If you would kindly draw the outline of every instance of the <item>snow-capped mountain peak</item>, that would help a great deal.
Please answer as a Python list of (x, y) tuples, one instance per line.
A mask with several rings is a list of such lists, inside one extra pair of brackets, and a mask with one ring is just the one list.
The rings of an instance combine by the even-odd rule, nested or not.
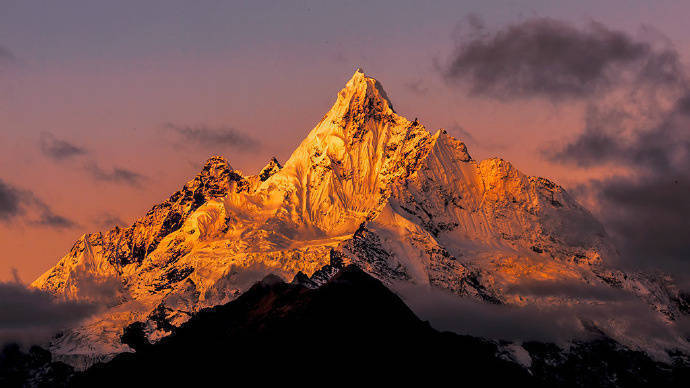
[[(109, 308), (80, 327), (69, 331), (52, 345), (55, 352), (69, 358), (122, 351), (119, 336), (123, 327), (136, 320), (146, 321), (152, 340), (164, 335), (201, 308), (229, 301), (269, 272), (290, 280), (300, 272), (299, 281), (320, 284), (341, 267), (352, 262), (389, 285), (404, 281), (444, 289), (457, 295), (494, 303), (575, 303), (562, 298), (543, 298), (521, 294), (514, 286), (534, 280), (564, 280), (626, 289), (640, 296), (668, 319), (680, 313), (679, 291), (668, 285), (607, 268), (607, 260), (616, 254), (600, 224), (561, 187), (543, 178), (527, 176), (502, 159), (473, 160), (464, 144), (441, 129), (432, 135), (417, 120), (413, 122), (396, 114), (381, 84), (358, 69), (337, 96), (335, 103), (282, 166), (274, 157), (257, 175), (244, 176), (218, 155), (207, 160), (199, 174), (163, 203), (156, 205), (131, 226), (82, 236), (66, 256), (31, 285), (66, 299), (102, 300)], [(635, 345), (637, 339), (621, 334), (618, 339)]]

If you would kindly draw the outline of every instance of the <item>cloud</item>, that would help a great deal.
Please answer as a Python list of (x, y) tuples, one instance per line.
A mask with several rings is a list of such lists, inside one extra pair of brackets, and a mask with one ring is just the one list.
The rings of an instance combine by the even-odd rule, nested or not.
[(690, 205), (686, 198), (690, 184), (690, 84), (679, 54), (666, 39), (650, 39), (651, 28), (644, 28), (638, 38), (595, 22), (579, 27), (556, 19), (534, 18), (494, 31), (488, 31), (480, 19), (473, 17), (465, 24), (465, 32), (460, 36), (455, 52), (446, 65), (440, 67), (446, 79), (453, 84), (468, 86), (471, 94), (507, 101), (520, 101), (526, 98), (545, 98), (555, 103), (576, 102), (583, 106), (584, 127), (581, 133), (558, 144), (550, 144), (542, 149), (543, 156), (551, 162), (583, 168), (602, 167), (617, 172), (613, 176), (587, 181), (570, 190), (580, 199), (586, 199), (621, 252), (619, 265), (635, 268), (656, 267), (675, 272), (678, 277), (690, 270), (690, 247), (686, 241), (690, 223)]
[(40, 136), (40, 148), (43, 154), (48, 157), (59, 161), (86, 154), (88, 152), (83, 148), (72, 144), (64, 140), (58, 139), (55, 136), (48, 132), (43, 132)]
[(97, 306), (89, 303), (71, 302), (58, 302), (50, 295), (35, 289), (29, 289), (17, 282), (10, 282), (4, 283), (0, 282), (0, 329), (0, 343), (17, 342), (29, 344), (42, 343), (61, 330), (73, 326), (94, 313), (98, 310)]
[(100, 306), (111, 307), (121, 304), (128, 299), (128, 293), (124, 288), (122, 280), (118, 276), (112, 275), (95, 274), (83, 267), (77, 267), (71, 274), (74, 283), (80, 285), (75, 296), (81, 301), (85, 301), (96, 304)]
[(469, 32), (459, 38), (455, 51), (446, 64), (439, 66), (445, 78), (453, 84), (467, 85), (471, 94), (501, 99), (540, 97), (558, 100), (590, 96), (627, 82), (642, 83), (674, 83), (681, 68), (676, 52), (670, 49), (654, 47), (651, 43), (638, 41), (622, 32), (610, 30), (600, 23), (592, 22), (582, 29), (562, 21), (546, 18), (531, 19), (493, 32), (487, 31), (479, 18), (473, 17), (468, 21)]
[(18, 188), (0, 179), (0, 222), (9, 223), (20, 217), (30, 224), (58, 229), (73, 228), (79, 225), (75, 222), (65, 217), (55, 213), (52, 208), (39, 198), (32, 192), (28, 190)]
[[(145, 177), (138, 173), (128, 169), (120, 167), (114, 167), (110, 170), (103, 169), (94, 159), (90, 158), (85, 161), (83, 168), (94, 180), (117, 183), (122, 183), (136, 188), (141, 187), (142, 182)], [(52, 134), (48, 132), (43, 132), (40, 136), (39, 142), (42, 153), (46, 156), (57, 161), (61, 161), (88, 154), (89, 153), (85, 148), (57, 138)], [(43, 223), (57, 225), (64, 224), (65, 220), (58, 217), (46, 217)]]
[(249, 151), (258, 149), (261, 143), (256, 139), (248, 135), (233, 128), (225, 127), (212, 128), (205, 125), (190, 126), (167, 123), (164, 128), (176, 134), (182, 140), (186, 143), (202, 147), (229, 147), (239, 151)]
[(79, 224), (72, 220), (61, 215), (55, 213), (52, 208), (32, 193), (28, 192), (24, 201), (31, 210), (29, 213), (36, 213), (36, 217), (30, 218), (28, 222), (33, 225), (42, 226), (58, 229), (67, 229), (79, 227)]
[[(573, 163), (585, 168), (604, 163), (616, 163), (651, 171), (668, 171), (682, 169), (690, 159), (690, 115), (686, 110), (684, 99), (690, 99), (690, 93), (680, 98), (668, 109), (658, 109), (656, 103), (646, 103), (644, 118), (619, 106), (589, 107), (586, 114), (586, 125), (583, 133), (562, 148), (553, 153), (545, 152), (551, 159), (563, 163)], [(633, 122), (634, 127), (626, 129), (627, 121)], [(644, 102), (635, 102), (637, 107)]]
[(89, 161), (84, 166), (85, 170), (90, 174), (92, 178), (98, 181), (117, 183), (121, 183), (132, 187), (139, 188), (141, 187), (142, 182), (145, 178), (143, 175), (128, 169), (118, 167), (114, 167), (109, 171), (102, 168), (94, 161)]
[(104, 213), (99, 216), (94, 218), (93, 222), (98, 228), (105, 229), (110, 229), (116, 226), (125, 226), (126, 222), (122, 218), (117, 215), (109, 213)]
[(690, 168), (673, 172), (645, 173), (635, 177), (618, 176), (602, 180), (595, 180), (584, 185), (580, 189), (597, 200), (597, 212), (622, 253), (620, 265), (638, 268), (658, 267), (671, 272), (681, 281), (686, 281), (690, 267), (690, 246), (688, 242), (688, 231), (690, 231), (690, 204), (687, 197), (690, 192)]
[(415, 94), (421, 95), (425, 95), (428, 93), (429, 89), (425, 84), (423, 80), (419, 79), (417, 80), (413, 80), (405, 83), (404, 86), (409, 90)]
[(63, 216), (53, 213), (48, 208), (48, 211), (44, 211), (41, 215), (39, 219), (31, 223), (41, 226), (46, 226), (57, 229), (72, 228), (79, 226), (77, 223)]
[[(582, 133), (562, 146), (544, 150), (544, 155), (553, 162), (587, 168), (601, 166), (615, 167), (624, 171), (609, 178), (590, 180), (575, 189), (577, 196), (589, 198), (594, 204), (595, 210), (622, 253), (622, 264), (637, 267), (657, 266), (676, 273), (679, 278), (690, 269), (690, 245), (686, 242), (690, 228), (690, 201), (686, 200), (690, 189), (690, 112), (688, 105), (690, 89), (658, 85), (650, 91), (623, 93), (623, 97), (608, 104), (598, 101), (590, 101), (585, 116), (585, 127)], [(685, 86), (685, 75), (679, 75), (676, 85)]]
[(468, 131), (462, 126), (457, 123), (455, 123), (449, 127), (448, 130), (458, 137), (461, 141), (475, 143), (475, 144), (479, 143), (475, 137)]
[(261, 263), (252, 263), (247, 266), (231, 265), (217, 282), (205, 292), (204, 299), (206, 304), (210, 306), (227, 303), (234, 297), (236, 292), (243, 292), (247, 290), (256, 282), (261, 280), (268, 275), (274, 275), (285, 279), (287, 274), (282, 272), (277, 268), (268, 267)]
[(0, 179), (0, 221), (7, 221), (22, 213), (22, 204), (21, 191), (6, 183)]
[(523, 306), (490, 304), (458, 296), (437, 288), (402, 283), (394, 285), (394, 289), (420, 318), (429, 321), (435, 329), (482, 337), (515, 341), (544, 341), (563, 345), (573, 340), (587, 340), (599, 334), (592, 327), (602, 331), (616, 340), (626, 345), (643, 344), (651, 355), (662, 358), (667, 356), (662, 349), (673, 349), (682, 344), (680, 337), (687, 331), (686, 322), (665, 323), (656, 312), (637, 298), (629, 296), (624, 291), (608, 290), (594, 285), (590, 291), (588, 285), (552, 282), (519, 286), (520, 290), (541, 296), (558, 296), (586, 297), (577, 303), (527, 304)]
[(564, 279), (558, 280), (530, 280), (511, 285), (506, 289), (506, 293), (535, 297), (548, 297), (552, 296), (564, 299), (571, 299), (579, 301), (607, 301), (612, 302), (616, 301), (633, 300), (633, 295), (625, 291), (601, 284), (588, 284), (581, 281)]

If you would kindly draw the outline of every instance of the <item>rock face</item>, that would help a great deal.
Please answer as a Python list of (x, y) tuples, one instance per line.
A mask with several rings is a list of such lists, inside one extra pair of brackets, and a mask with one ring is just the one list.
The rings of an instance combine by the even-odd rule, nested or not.
[(226, 303), (269, 273), (315, 285), (324, 283), (340, 268), (352, 262), (388, 285), (399, 281), (441, 288), (456, 294), (492, 303), (573, 303), (567, 299), (522, 294), (515, 286), (530, 281), (563, 280), (627, 290), (642, 297), (668, 321), (687, 312), (688, 299), (668, 281), (620, 272), (605, 265), (616, 254), (602, 226), (561, 187), (543, 178), (529, 177), (502, 159), (473, 160), (464, 144), (441, 130), (432, 135), (422, 125), (397, 115), (380, 83), (358, 70), (337, 97), (335, 104), (282, 166), (274, 159), (256, 176), (243, 176), (220, 157), (211, 157), (197, 177), (127, 228), (82, 236), (64, 258), (31, 285), (62, 298), (103, 302), (108, 308), (84, 324), (63, 334), (52, 345), (53, 352), (69, 357), (98, 357), (128, 349), (118, 341), (123, 327), (135, 321), (145, 321), (152, 341), (165, 335), (201, 308)]

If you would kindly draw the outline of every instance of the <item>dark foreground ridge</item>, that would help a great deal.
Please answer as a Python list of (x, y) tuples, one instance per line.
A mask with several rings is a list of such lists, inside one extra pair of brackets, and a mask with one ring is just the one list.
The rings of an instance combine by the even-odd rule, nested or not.
[(449, 385), (467, 387), (688, 387), (687, 367), (673, 367), (655, 362), (642, 353), (630, 351), (605, 338), (575, 345), (567, 354), (553, 344), (524, 343), (532, 358), (532, 367), (528, 370), (507, 359), (495, 343), (478, 338), (437, 331), (415, 316), (402, 300), (377, 280), (354, 266), (347, 266), (319, 288), (308, 288), (297, 279), (289, 284), (274, 276), (268, 276), (232, 302), (202, 311), (158, 343), (150, 344), (143, 333), (143, 324), (133, 324), (126, 328), (122, 339), (137, 352), (121, 354), (107, 363), (94, 365), (85, 372), (73, 374), (67, 365), (50, 362), (50, 355), (36, 349), (24, 356), (15, 348), (0, 356), (0, 386), (21, 386), (27, 368), (32, 370), (30, 385), (95, 387), (184, 386), (238, 386), (280, 384), (307, 386), (329, 386), (347, 383), (368, 386), (417, 382), (429, 386)]
[(270, 276), (255, 285), (233, 302), (203, 311), (176, 330), (174, 334), (153, 345), (148, 344), (136, 326), (129, 326), (123, 338), (136, 349), (136, 353), (120, 355), (107, 364), (96, 365), (75, 379), (75, 385), (96, 387), (104, 382), (125, 386), (133, 381), (157, 384), (191, 378), (231, 380), (237, 382), (247, 378), (262, 385), (267, 383), (296, 382), (301, 385), (326, 385), (343, 381), (362, 382), (394, 382), (412, 378), (423, 378), (427, 381), (440, 380), (444, 377), (491, 385), (528, 383), (530, 375), (516, 364), (495, 357), (496, 346), (480, 339), (438, 332), (415, 316), (403, 301), (381, 283), (355, 266), (343, 268), (330, 282), (313, 290), (298, 284), (289, 284)]

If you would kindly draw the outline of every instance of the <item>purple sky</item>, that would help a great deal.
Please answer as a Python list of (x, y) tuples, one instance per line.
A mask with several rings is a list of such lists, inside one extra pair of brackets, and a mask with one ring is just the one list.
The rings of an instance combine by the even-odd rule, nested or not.
[[(546, 98), (495, 99), (467, 93), (468, 89), (448, 82), (442, 70), (454, 53), (458, 36), (467, 26), (467, 15), (480, 15), (490, 32), (537, 17), (557, 18), (581, 29), (593, 20), (634, 37), (655, 40), (674, 47), (685, 65), (690, 51), (689, 3), (674, 1), (441, 1), (433, 2), (387, 1), (290, 2), (174, 1), (119, 1), (115, 2), (0, 0), (0, 181), (8, 192), (21, 196), (23, 209), (0, 221), (0, 280), (12, 279), (12, 267), (27, 283), (58, 261), (80, 234), (106, 229), (119, 221), (128, 224), (192, 178), (208, 155), (222, 153), (236, 169), (255, 174), (274, 154), (283, 162), (334, 101), (337, 93), (358, 66), (383, 84), (397, 111), (410, 118), (417, 117), (432, 131), (442, 127), (467, 143), (475, 159), (500, 155), (528, 174), (546, 176), (571, 189), (593, 178), (608, 177), (629, 166), (570, 166), (548, 160), (541, 150), (576, 138), (583, 130), (587, 100), (576, 99), (562, 103)], [(233, 134), (240, 144), (189, 143), (184, 137), (184, 129)], [(36, 217), (54, 216), (39, 226)]]

